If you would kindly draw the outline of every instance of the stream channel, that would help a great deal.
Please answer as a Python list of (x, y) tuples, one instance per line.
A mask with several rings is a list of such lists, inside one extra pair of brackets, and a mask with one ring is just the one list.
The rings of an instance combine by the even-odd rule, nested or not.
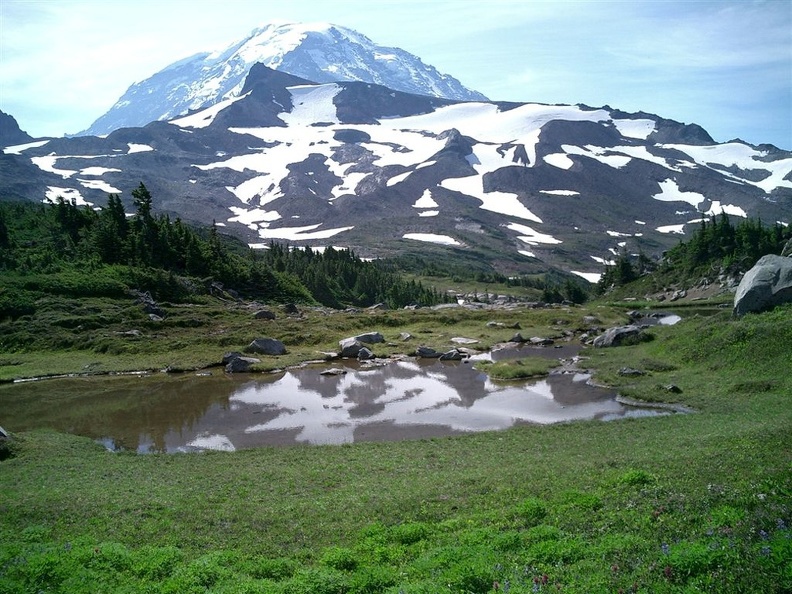
[(573, 359), (581, 347), (568, 344), (551, 347), (514, 346), (486, 353), (461, 362), (408, 358), (373, 366), (345, 360), (331, 366), (346, 373), (322, 375), (331, 365), (311, 365), (274, 374), (226, 374), (215, 369), (212, 373), (171, 375), (163, 374), (74, 377), (0, 385), (0, 420), (5, 428), (14, 432), (43, 428), (90, 437), (111, 450), (143, 453), (241, 449), (275, 445), (326, 444), (429, 438), (478, 431), (502, 430), (518, 424), (543, 424), (581, 420), (606, 421), (628, 417), (670, 414), (664, 411), (627, 406), (617, 402), (614, 391), (588, 385), (589, 375), (569, 369), (537, 380), (498, 382), (476, 367), (477, 360), (499, 360), (532, 356)]

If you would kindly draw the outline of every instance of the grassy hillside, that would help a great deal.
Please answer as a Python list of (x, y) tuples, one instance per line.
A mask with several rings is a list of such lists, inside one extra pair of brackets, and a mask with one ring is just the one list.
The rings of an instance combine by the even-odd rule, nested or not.
[[(109, 453), (88, 440), (41, 430), (19, 436), (11, 456), (0, 462), (0, 592), (208, 592), (317, 593), (654, 592), (780, 593), (792, 591), (792, 367), (792, 307), (734, 320), (724, 313), (711, 317), (691, 317), (673, 327), (651, 329), (654, 340), (636, 346), (586, 352), (597, 376), (635, 399), (674, 401), (694, 407), (697, 413), (617, 421), (517, 427), (504, 432), (396, 443), (326, 447), (304, 446), (194, 455), (134, 455)], [(413, 323), (440, 335), (455, 324), (470, 331), (483, 325), (437, 313)], [(629, 378), (618, 373), (626, 365), (645, 373)], [(393, 314), (388, 333), (406, 320)], [(529, 327), (532, 314), (526, 311), (519, 323)], [(536, 318), (534, 328), (558, 320)]]

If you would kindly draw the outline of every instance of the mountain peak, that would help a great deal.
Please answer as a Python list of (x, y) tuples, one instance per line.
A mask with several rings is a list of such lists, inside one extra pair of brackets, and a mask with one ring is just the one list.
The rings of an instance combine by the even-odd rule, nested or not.
[(20, 128), (15, 118), (9, 114), (0, 111), (0, 147), (4, 147), (29, 142), (34, 139)]
[(313, 23), (271, 22), (253, 29), (249, 35), (220, 50), (200, 53), (172, 64), (145, 80), (132, 85), (113, 107), (80, 135), (102, 135), (122, 127), (142, 126), (153, 121), (169, 119), (240, 94), (252, 64), (261, 63), (273, 69), (315, 82), (356, 81), (378, 84), (399, 91), (456, 100), (487, 100), (484, 96), (465, 87), (454, 77), (444, 74), (402, 49), (377, 45), (367, 37), (349, 28), (322, 22)]

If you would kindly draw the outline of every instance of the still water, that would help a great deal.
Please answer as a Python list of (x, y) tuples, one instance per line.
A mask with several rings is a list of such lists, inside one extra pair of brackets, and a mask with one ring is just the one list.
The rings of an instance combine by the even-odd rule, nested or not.
[[(581, 373), (560, 374), (529, 382), (496, 382), (475, 368), (475, 363), (409, 359), (369, 368), (352, 361), (335, 366), (347, 372), (337, 375), (321, 375), (327, 366), (308, 367), (267, 375), (227, 375), (218, 370), (208, 377), (193, 374), (68, 378), (0, 386), (0, 422), (11, 432), (47, 427), (96, 439), (112, 450), (128, 450), (142, 453), (195, 451), (206, 449), (229, 450), (291, 444), (339, 444), (363, 441), (383, 441), (433, 437), (477, 431), (500, 430), (522, 423), (544, 424), (585, 419), (610, 420), (625, 417), (655, 415), (659, 412), (630, 407), (618, 403), (613, 392), (587, 385), (588, 376)], [(557, 349), (498, 350), (489, 356), (494, 360), (526, 355), (529, 350), (544, 356), (561, 356), (566, 353)]]

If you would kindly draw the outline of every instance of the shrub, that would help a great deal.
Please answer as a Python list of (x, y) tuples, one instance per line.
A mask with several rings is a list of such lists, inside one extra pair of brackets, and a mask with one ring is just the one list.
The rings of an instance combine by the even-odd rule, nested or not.
[(321, 558), (321, 563), (334, 569), (345, 571), (351, 571), (357, 568), (358, 562), (355, 553), (350, 549), (342, 547), (331, 547), (326, 549)]
[(537, 498), (528, 498), (517, 506), (516, 513), (528, 526), (533, 526), (539, 523), (547, 514), (545, 502)]
[(431, 531), (428, 525), (424, 523), (419, 522), (417, 523), (410, 523), (398, 525), (392, 528), (393, 539), (397, 542), (403, 544), (412, 544), (428, 537)]
[(624, 473), (617, 479), (617, 483), (624, 485), (635, 486), (641, 486), (654, 483), (656, 479), (652, 474), (646, 471), (638, 469), (631, 469)]

